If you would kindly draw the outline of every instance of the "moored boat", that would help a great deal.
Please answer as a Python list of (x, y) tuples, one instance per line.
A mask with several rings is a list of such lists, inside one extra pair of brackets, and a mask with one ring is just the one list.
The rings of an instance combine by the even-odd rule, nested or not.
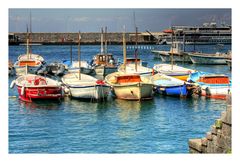
[(92, 65), (94, 69), (96, 74), (101, 76), (105, 76), (112, 73), (117, 71), (117, 67), (118, 67), (116, 62), (112, 54), (110, 53), (100, 53), (94, 56), (92, 61)]
[[(95, 73), (100, 76), (105, 76), (112, 73), (117, 71), (118, 65), (116, 61), (111, 53), (108, 53), (107, 48), (107, 28), (105, 28), (105, 33), (103, 36), (103, 27), (101, 30), (101, 49), (100, 53), (96, 54), (93, 58), (90, 64), (94, 67)], [(104, 48), (103, 42), (104, 41), (105, 46)]]
[(91, 76), (84, 74), (80, 74), (80, 77), (78, 72), (73, 72), (71, 73), (66, 74), (62, 77), (62, 81), (64, 85), (65, 84), (67, 88), (70, 92), (71, 97), (75, 98), (84, 99), (93, 99), (97, 100), (102, 99), (107, 97), (110, 90), (110, 87), (107, 85), (101, 80), (99, 80)]
[(83, 99), (93, 99), (97, 100), (102, 99), (107, 97), (110, 90), (110, 86), (106, 85), (103, 80), (99, 80), (91, 76), (85, 74), (81, 74), (80, 65), (80, 44), (81, 36), (79, 32), (78, 51), (78, 60), (79, 62), (78, 71), (73, 72), (66, 74), (62, 77), (62, 81), (65, 86), (66, 86), (66, 91), (67, 89), (70, 93), (70, 96), (74, 98)]
[(14, 84), (16, 84), (19, 95), (19, 99), (23, 101), (30, 102), (35, 99), (60, 99), (63, 97), (62, 92), (62, 88), (60, 83), (52, 79), (41, 76), (36, 75), (32, 74), (26, 74), (28, 75), (23, 75), (18, 77), (17, 79), (12, 82), (10, 87), (13, 88)]
[(117, 98), (127, 100), (139, 100), (152, 99), (152, 92), (153, 86), (151, 82), (148, 77), (144, 77), (139, 75), (140, 74), (127, 73), (126, 70), (127, 59), (126, 58), (126, 46), (125, 33), (123, 33), (123, 58), (124, 62), (122, 67), (123, 72), (117, 72), (110, 74), (105, 77), (105, 81), (112, 87), (113, 92)]
[(64, 60), (63, 63), (65, 66), (65, 70), (66, 68), (68, 72), (75, 72), (79, 70), (79, 64), (80, 65), (81, 73), (86, 74), (90, 74), (93, 72), (93, 68), (90, 64), (89, 65), (87, 61), (80, 61), (80, 64), (79, 63), (79, 61), (72, 61), (72, 64), (70, 60)]
[(18, 61), (15, 62), (14, 65), (15, 70), (17, 75), (23, 75), (28, 73), (35, 74), (36, 74), (39, 69), (42, 68), (42, 63), (43, 65), (44, 59), (39, 55), (35, 54), (31, 54), (30, 50), (29, 49), (29, 34), (27, 31), (27, 37), (26, 54), (21, 55), (18, 57)]
[[(25, 54), (23, 54), (18, 57), (18, 60), (28, 60), (29, 59), (41, 61), (43, 64), (44, 62), (44, 58), (38, 54), (28, 53), (30, 54), (27, 53)], [(28, 45), (27, 43), (26, 45)]]
[(204, 53), (195, 52), (193, 53), (188, 53), (189, 56), (192, 62), (192, 63), (196, 64), (200, 64), (217, 65), (223, 65), (227, 64), (226, 61), (229, 57), (229, 54), (227, 53), (220, 53), (218, 52), (214, 54), (210, 54)]
[(187, 79), (191, 73), (195, 72), (195, 70), (190, 69), (175, 65), (167, 64), (157, 64), (155, 65), (154, 65), (153, 69), (162, 74), (164, 74), (181, 80), (186, 81), (187, 81)]
[(119, 66), (118, 71), (121, 72), (127, 73), (130, 74), (134, 74), (145, 75), (149, 76), (152, 75), (153, 71), (153, 70), (154, 69), (143, 66), (142, 60), (140, 59), (130, 58), (126, 58), (126, 65), (123, 65), (123, 64)]
[(184, 62), (191, 63), (191, 61), (188, 55), (189, 54), (183, 51), (183, 50), (180, 42), (173, 42), (173, 43), (169, 51), (153, 50), (151, 51), (154, 55), (155, 58), (158, 58), (162, 60), (162, 62), (171, 62), (172, 58), (174, 61), (175, 62)]
[(105, 77), (105, 81), (113, 88), (113, 91), (116, 97), (120, 99), (129, 100), (143, 100), (152, 99), (152, 92), (153, 86), (149, 79), (148, 79), (136, 74), (126, 74), (118, 72), (117, 72), (110, 74)]
[(30, 60), (20, 60), (15, 62), (14, 64), (14, 68), (16, 72), (16, 75), (23, 75), (28, 73), (32, 74), (36, 74), (38, 70), (40, 70), (42, 68), (42, 64), (41, 61), (29, 59)]
[(157, 73), (151, 77), (151, 81), (153, 82), (155, 92), (158, 93), (165, 95), (174, 96), (181, 96), (179, 97), (190, 96), (192, 93), (192, 88), (188, 88), (188, 87), (192, 87), (190, 84), (190, 83), (177, 79), (173, 77), (168, 76), (163, 74)]
[(227, 99), (227, 96), (230, 95), (231, 91), (231, 82), (229, 77), (225, 75), (221, 74), (212, 74), (201, 72), (197, 72), (192, 74), (191, 74), (189, 78), (189, 82), (190, 81), (196, 82), (199, 87), (199, 89), (198, 93), (203, 96), (205, 96), (209, 98), (223, 99)]
[(52, 62), (54, 63), (51, 63), (47, 65), (37, 72), (37, 73), (42, 75), (46, 74), (58, 76), (62, 76), (64, 74), (65, 70), (65, 65), (61, 63), (56, 62)]

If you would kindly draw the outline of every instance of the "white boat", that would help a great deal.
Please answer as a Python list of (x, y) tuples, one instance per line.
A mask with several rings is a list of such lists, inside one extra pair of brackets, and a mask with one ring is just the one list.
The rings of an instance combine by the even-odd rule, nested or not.
[(139, 59), (131, 58), (127, 58), (126, 61), (126, 65), (123, 65), (123, 64), (119, 66), (118, 71), (119, 72), (130, 74), (134, 74), (143, 75), (149, 76), (152, 75), (153, 71), (153, 69), (151, 68), (146, 67), (142, 65), (142, 61)]
[(144, 77), (137, 74), (126, 74), (118, 72), (117, 72), (110, 74), (105, 77), (105, 81), (113, 88), (113, 91), (115, 95), (118, 99), (131, 100), (143, 100), (152, 99), (152, 92), (153, 86), (150, 80)]
[[(67, 71), (71, 73), (71, 72), (75, 72), (79, 70), (79, 61), (72, 61), (72, 64), (69, 60), (65, 60), (64, 59), (63, 64), (65, 64), (65, 69), (66, 67)], [(86, 74), (91, 74), (93, 71), (93, 67), (90, 65), (89, 65), (87, 61), (80, 61), (81, 73)]]
[(175, 62), (191, 62), (190, 57), (189, 59), (188, 53), (187, 53), (182, 50), (182, 47), (180, 42), (174, 42), (171, 47), (169, 51), (154, 50), (150, 51), (154, 54), (154, 57), (162, 60), (162, 62), (171, 62), (172, 58), (174, 61)]
[(66, 84), (67, 89), (70, 91), (70, 95), (74, 98), (85, 99), (94, 99), (98, 100), (104, 98), (106, 98), (108, 95), (110, 90), (110, 86), (106, 85), (104, 82), (93, 77), (85, 74), (80, 74), (80, 78), (78, 72), (73, 72), (67, 74), (62, 77), (62, 81), (65, 86)]
[[(62, 77), (62, 81), (65, 85), (70, 93), (71, 96), (75, 98), (82, 99), (93, 99), (98, 100), (104, 98), (106, 98), (108, 95), (110, 90), (110, 86), (106, 85), (103, 80), (99, 80), (91, 76), (85, 74), (81, 74), (80, 66), (77, 67), (79, 68), (78, 71), (72, 72), (67, 74)], [(80, 43), (81, 37), (79, 32), (78, 56), (79, 60), (78, 66), (80, 64)]]
[(32, 74), (36, 74), (38, 70), (42, 68), (42, 64), (41, 61), (35, 60), (19, 60), (21, 61), (16, 61), (14, 64), (14, 68), (16, 72), (16, 75), (21, 76), (19, 75), (24, 75), (28, 73)]
[(29, 60), (29, 59), (33, 60), (37, 60), (42, 62), (43, 63), (44, 62), (44, 58), (41, 56), (37, 54), (28, 53), (30, 54), (26, 53), (28, 54), (23, 54), (18, 57), (19, 62), (21, 60)]
[(231, 94), (231, 86), (229, 85), (225, 86), (227, 85), (223, 86), (225, 85), (202, 85), (201, 88), (201, 95), (204, 96), (209, 97), (207, 98), (223, 99), (227, 99), (227, 96)]
[(21, 75), (28, 74), (26, 73), (36, 74), (38, 70), (42, 67), (43, 61), (40, 61), (44, 59), (41, 56), (37, 55), (32, 55), (29, 50), (29, 33), (27, 33), (27, 50), (26, 54), (22, 55), (19, 56), (18, 59), (19, 60), (14, 63), (15, 72), (16, 70), (16, 75)]
[(227, 64), (226, 61), (229, 57), (229, 54), (227, 53), (220, 53), (218, 52), (214, 54), (210, 54), (204, 53), (195, 52), (193, 53), (188, 53), (189, 56), (192, 62), (192, 63), (197, 64), (201, 64), (218, 65), (223, 65)]
[(192, 73), (188, 79), (189, 81), (194, 82), (199, 86), (197, 93), (200, 95), (205, 96), (209, 98), (223, 99), (227, 99), (227, 97), (231, 92), (231, 82), (229, 77), (225, 75), (221, 74), (215, 74), (200, 72), (194, 72), (196, 73)]
[(186, 81), (187, 81), (187, 79), (191, 73), (195, 72), (195, 70), (190, 69), (175, 65), (167, 64), (155, 64), (153, 68), (153, 69), (162, 74), (168, 75), (169, 76), (174, 77), (181, 80)]

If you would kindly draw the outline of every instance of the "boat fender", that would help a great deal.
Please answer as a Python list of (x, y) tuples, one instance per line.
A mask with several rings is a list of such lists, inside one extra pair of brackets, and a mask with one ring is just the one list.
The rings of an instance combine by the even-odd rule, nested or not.
[(10, 85), (11, 90), (15, 85), (15, 80), (13, 80)]
[(22, 86), (21, 91), (21, 95), (24, 95), (24, 86)]
[(104, 85), (106, 83), (102, 80), (98, 80), (97, 79), (96, 84), (100, 85)]
[(152, 69), (152, 77), (155, 73), (155, 72), (153, 68)]
[(211, 93), (209, 87), (206, 87), (205, 92), (206, 90), (206, 95), (209, 96), (211, 96)]
[(63, 90), (65, 94), (68, 94), (70, 92), (69, 88), (65, 87), (62, 87)]

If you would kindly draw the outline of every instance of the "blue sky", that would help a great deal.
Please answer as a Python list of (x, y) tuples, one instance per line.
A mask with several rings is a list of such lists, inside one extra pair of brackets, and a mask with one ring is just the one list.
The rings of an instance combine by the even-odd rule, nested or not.
[(135, 21), (140, 31), (144, 31), (149, 30), (155, 32), (160, 31), (173, 25), (200, 25), (205, 22), (209, 22), (214, 21), (218, 23), (224, 22), (227, 24), (231, 24), (231, 9), (159, 9), (138, 9), (133, 9), (9, 9), (9, 32), (26, 32), (26, 27), (29, 23), (30, 11), (32, 16), (32, 32), (78, 32), (79, 30), (82, 32), (99, 32), (101, 27), (107, 26), (109, 32), (122, 32), (124, 24), (126, 27), (126, 31), (134, 31), (134, 18), (133, 13), (135, 13)]

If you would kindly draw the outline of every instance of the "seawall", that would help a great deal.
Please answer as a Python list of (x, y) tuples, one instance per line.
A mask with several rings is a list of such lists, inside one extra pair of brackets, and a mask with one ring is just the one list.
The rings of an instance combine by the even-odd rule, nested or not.
[(232, 151), (231, 147), (232, 141), (232, 118), (231, 120), (232, 114), (232, 106), (233, 105), (229, 104), (226, 109), (226, 111), (223, 111), (220, 118), (215, 120), (215, 122), (211, 127), (211, 131), (207, 132), (205, 137), (198, 139), (190, 139), (188, 143), (189, 145), (189, 152), (192, 153), (231, 153)]
[[(78, 33), (56, 33), (53, 32), (49, 33), (31, 33), (30, 38), (31, 43), (35, 43), (47, 45), (56, 45), (73, 44), (77, 44), (78, 42)], [(100, 44), (101, 40), (101, 33), (96, 33), (90, 32), (92, 33), (81, 33), (81, 44)], [(122, 33), (118, 33), (116, 32), (114, 33), (107, 33), (107, 40), (108, 44), (122, 44), (122, 40), (123, 38)], [(156, 44), (156, 40), (149, 34), (148, 35), (144, 33), (138, 33), (138, 43), (141, 44)], [(26, 43), (27, 33), (12, 33), (10, 34), (14, 35), (19, 38), (18, 41), (13, 41), (9, 43), (10, 45), (15, 44), (17, 44)], [(125, 39), (128, 44), (135, 44), (135, 37), (136, 39), (135, 33), (126, 33)]]

